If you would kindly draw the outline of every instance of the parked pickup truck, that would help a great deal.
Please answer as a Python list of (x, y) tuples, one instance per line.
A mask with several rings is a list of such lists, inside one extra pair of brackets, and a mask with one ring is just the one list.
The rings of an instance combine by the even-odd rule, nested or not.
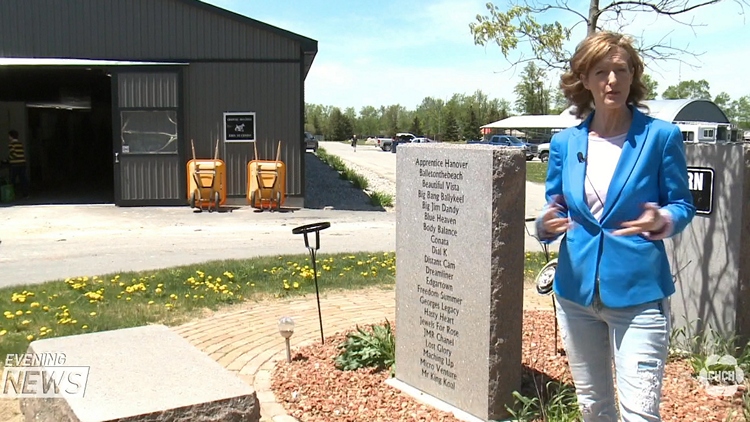
[(371, 143), (375, 144), (377, 148), (379, 148), (383, 149), (383, 145), (385, 144), (389, 144), (393, 141), (390, 137), (380, 136), (376, 136), (378, 137), (370, 137), (366, 140), (368, 144)]
[(469, 141), (468, 144), (485, 144), (497, 146), (507, 146), (521, 148), (525, 153), (527, 161), (531, 161), (537, 154), (537, 146), (533, 144), (529, 144), (520, 140), (514, 136), (504, 135), (493, 135), (488, 140), (478, 141)]
[(541, 161), (546, 163), (549, 159), (549, 157), (550, 143), (544, 143), (538, 145), (538, 155)]
[(380, 141), (378, 145), (383, 151), (388, 151), (395, 150), (394, 145), (394, 140), (396, 148), (399, 143), (409, 143), (417, 137), (410, 133), (398, 133), (392, 138), (379, 138)]

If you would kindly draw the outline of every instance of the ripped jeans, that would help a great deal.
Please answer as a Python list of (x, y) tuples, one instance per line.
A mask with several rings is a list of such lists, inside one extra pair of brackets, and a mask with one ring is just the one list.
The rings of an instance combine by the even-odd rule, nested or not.
[(578, 402), (585, 422), (618, 422), (618, 416), (613, 379), (613, 360), (619, 403), (619, 412), (623, 422), (661, 421), (659, 410), (664, 369), (667, 358), (671, 326), (668, 299), (625, 308), (606, 308), (596, 295), (591, 306), (585, 307), (557, 296), (557, 315), (572, 376), (575, 384)]

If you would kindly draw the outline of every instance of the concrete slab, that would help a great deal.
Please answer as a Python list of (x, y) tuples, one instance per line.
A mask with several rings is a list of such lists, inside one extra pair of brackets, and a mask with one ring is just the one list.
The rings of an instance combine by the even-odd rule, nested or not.
[(166, 421), (182, 420), (197, 421), (259, 421), (260, 409), (254, 390), (172, 330), (161, 324), (35, 341), (29, 345), (29, 353), (65, 353), (65, 366), (90, 367), (84, 396), (54, 399), (22, 398), (21, 408), (27, 421), (45, 422)]

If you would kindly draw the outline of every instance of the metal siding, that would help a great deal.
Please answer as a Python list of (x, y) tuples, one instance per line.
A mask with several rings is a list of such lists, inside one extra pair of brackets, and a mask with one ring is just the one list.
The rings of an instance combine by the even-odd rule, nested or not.
[[(256, 135), (258, 150), (261, 159), (275, 159), (277, 143), (282, 140), (282, 160), (286, 165), (287, 195), (301, 195), (303, 179), (301, 159), (302, 153), (301, 113), (302, 109), (300, 63), (197, 63), (189, 66), (185, 74), (186, 115), (191, 116), (187, 124), (185, 141), (194, 140), (198, 157), (213, 157), (215, 139), (223, 137), (223, 112), (242, 111), (256, 112)], [(254, 149), (251, 143), (221, 143), (220, 156), (227, 164), (228, 196), (246, 196), (246, 170), (248, 161), (254, 159)]]
[(121, 108), (178, 108), (178, 84), (176, 74), (163, 72), (165, 73), (122, 73), (118, 79), (119, 87), (119, 102), (118, 106)]
[(0, 33), (2, 37), (0, 55), (7, 57), (31, 57), (80, 58), (126, 60), (257, 59), (273, 59), (296, 60), (299, 56), (299, 42), (281, 35), (239, 22), (229, 17), (207, 11), (176, 0), (3, 0), (0, 4)]
[(127, 161), (123, 160), (121, 164), (121, 190), (122, 200), (129, 201), (151, 200), (156, 199), (162, 200), (181, 199), (185, 197), (184, 192), (179, 192), (181, 176), (179, 158), (175, 155), (159, 155), (155, 156), (147, 155), (127, 156)]

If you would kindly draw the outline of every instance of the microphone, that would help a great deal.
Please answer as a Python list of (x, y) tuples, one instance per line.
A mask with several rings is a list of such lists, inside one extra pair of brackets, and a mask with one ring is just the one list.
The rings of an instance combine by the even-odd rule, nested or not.
[(586, 156), (585, 158), (582, 152), (578, 152), (577, 155), (578, 161), (579, 163), (583, 163), (586, 162)]

